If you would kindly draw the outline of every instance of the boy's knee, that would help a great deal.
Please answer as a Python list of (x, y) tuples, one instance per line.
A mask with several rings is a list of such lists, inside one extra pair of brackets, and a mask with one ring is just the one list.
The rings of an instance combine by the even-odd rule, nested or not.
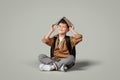
[(68, 57), (73, 60), (74, 58), (74, 56), (73, 55), (69, 55)]
[(40, 60), (48, 56), (44, 55), (46, 54), (41, 54), (38, 56), (39, 60)]

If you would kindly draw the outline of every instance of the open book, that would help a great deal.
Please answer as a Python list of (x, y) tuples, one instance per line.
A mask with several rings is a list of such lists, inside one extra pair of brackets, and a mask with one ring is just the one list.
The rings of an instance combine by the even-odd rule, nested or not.
[(61, 18), (56, 24), (56, 26), (59, 22), (60, 21), (63, 19), (64, 20), (65, 20), (69, 27), (73, 25), (70, 20), (69, 20), (65, 17)]

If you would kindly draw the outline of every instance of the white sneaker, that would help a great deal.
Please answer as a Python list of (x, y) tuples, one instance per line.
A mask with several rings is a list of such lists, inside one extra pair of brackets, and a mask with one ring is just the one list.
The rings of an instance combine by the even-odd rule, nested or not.
[(64, 65), (63, 64), (59, 70), (63, 72), (66, 72), (68, 68)]
[(39, 68), (41, 71), (50, 71), (54, 70), (54, 65), (41, 64), (40, 63)]

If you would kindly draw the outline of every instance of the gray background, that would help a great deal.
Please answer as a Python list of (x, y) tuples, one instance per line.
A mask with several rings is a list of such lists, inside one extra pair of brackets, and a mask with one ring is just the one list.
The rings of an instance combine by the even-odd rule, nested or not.
[[(120, 52), (120, 35), (119, 37), (120, 31), (120, 1), (118, 0), (0, 0), (0, 80), (74, 80), (72, 79), (79, 80), (77, 79), (86, 80), (119, 80), (120, 78), (120, 64), (119, 60)], [(65, 16), (72, 21), (75, 27), (75, 30), (80, 33), (83, 34), (83, 41), (79, 44), (77, 46), (77, 59), (76, 66), (74, 67), (69, 71), (65, 73), (56, 71), (50, 72), (41, 72), (38, 67), (39, 63), (38, 59), (38, 55), (42, 53), (49, 55), (49, 47), (41, 42), (42, 37), (47, 33), (50, 29), (51, 24), (57, 22), (62, 16)], [(72, 35), (70, 32), (67, 34)]]

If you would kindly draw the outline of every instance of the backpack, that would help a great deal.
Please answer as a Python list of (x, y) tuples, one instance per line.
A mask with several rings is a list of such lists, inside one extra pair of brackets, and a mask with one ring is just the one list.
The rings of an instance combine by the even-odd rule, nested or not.
[[(75, 56), (73, 57), (76, 58), (76, 50), (75, 46), (72, 48), (70, 40), (70, 36), (65, 36), (66, 44), (70, 54), (71, 55)], [(51, 58), (55, 56), (53, 54), (54, 50), (57, 37), (55, 35), (54, 37), (54, 41), (52, 46), (51, 47), (50, 52), (50, 56)]]

